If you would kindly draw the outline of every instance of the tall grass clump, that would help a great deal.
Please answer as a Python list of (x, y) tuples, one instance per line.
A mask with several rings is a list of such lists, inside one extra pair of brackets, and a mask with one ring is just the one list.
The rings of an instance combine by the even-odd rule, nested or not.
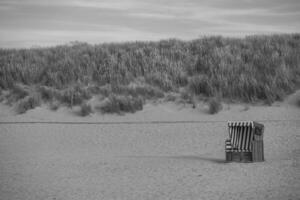
[(209, 114), (215, 114), (219, 112), (221, 109), (222, 111), (222, 104), (219, 98), (214, 98), (216, 97), (209, 99), (208, 103), (209, 107), (209, 111), (208, 109)]
[(92, 113), (92, 109), (91, 105), (86, 103), (82, 103), (80, 107), (80, 111), (79, 112), (80, 116), (84, 116), (83, 117), (88, 115)]
[(84, 88), (79, 86), (74, 86), (76, 87), (72, 87), (62, 90), (59, 97), (61, 102), (65, 103), (66, 105), (71, 107), (73, 106), (82, 104), (85, 100), (89, 100), (92, 96), (89, 92), (89, 91)]
[(60, 91), (54, 88), (45, 86), (40, 86), (36, 88), (38, 89), (37, 90), (41, 96), (42, 99), (47, 102), (48, 101), (52, 102), (55, 99), (60, 98)]
[(52, 101), (51, 101), (49, 105), (50, 110), (51, 110), (55, 111), (59, 109), (60, 105), (60, 102), (56, 100)]
[(26, 112), (28, 110), (33, 109), (38, 106), (40, 106), (41, 102), (41, 99), (39, 95), (37, 94), (32, 94), (34, 95), (27, 96), (19, 101), (16, 108), (16, 112), (20, 114), (22, 114)]
[(8, 101), (11, 102), (15, 102), (19, 100), (24, 98), (29, 95), (30, 91), (31, 90), (27, 87), (21, 84), (16, 84), (14, 85), (13, 85), (8, 96)]
[(195, 75), (197, 76), (192, 76), (189, 81), (188, 85), (191, 92), (197, 95), (203, 95), (209, 97), (215, 94), (215, 93), (214, 89), (213, 84), (209, 78), (205, 75)]

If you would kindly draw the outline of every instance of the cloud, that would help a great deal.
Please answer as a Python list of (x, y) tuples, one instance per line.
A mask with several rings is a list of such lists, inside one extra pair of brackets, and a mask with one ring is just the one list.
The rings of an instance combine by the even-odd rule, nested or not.
[(92, 0), (87, 1), (83, 0), (73, 0), (73, 6), (82, 7), (99, 8), (103, 9), (118, 10), (123, 10), (138, 9), (141, 7), (143, 7), (145, 3), (141, 2), (143, 1), (133, 0), (121, 0), (123, 1), (113, 0), (108, 1), (106, 0), (102, 1)]
[(175, 16), (170, 14), (154, 13), (138, 12), (134, 13), (130, 13), (129, 15), (135, 17), (143, 18), (154, 19), (173, 19), (177, 17)]
[(0, 30), (0, 42), (4, 48), (17, 47), (23, 47), (21, 48), (36, 46), (52, 46), (56, 45), (63, 44), (73, 41), (82, 41), (90, 43), (120, 42), (128, 41), (132, 41), (145, 40), (150, 41), (163, 39), (169, 37), (168, 35), (146, 32), (138, 31), (133, 29), (125, 28), (118, 28), (120, 29), (115, 29), (103, 31), (99, 32), (100, 31), (80, 30), (75, 31), (63, 30), (32, 30), (28, 29), (21, 32), (14, 31), (8, 30)]
[(65, 43), (73, 40), (86, 41), (92, 43), (97, 43), (115, 41), (144, 40), (157, 40), (161, 38), (174, 37), (182, 39), (192, 39), (202, 35), (215, 34), (213, 35), (241, 36), (256, 33), (266, 33), (299, 32), (300, 28), (298, 21), (300, 17), (300, 0), (210, 0), (210, 1), (198, 0), (79, 0), (0, 0), (0, 47), (16, 47), (30, 45), (47, 45)]

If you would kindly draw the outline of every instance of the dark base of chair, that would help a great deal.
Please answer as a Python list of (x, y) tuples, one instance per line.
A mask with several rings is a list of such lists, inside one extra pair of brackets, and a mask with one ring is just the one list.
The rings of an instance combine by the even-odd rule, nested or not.
[(252, 156), (252, 152), (226, 152), (226, 161), (229, 162), (253, 162)]

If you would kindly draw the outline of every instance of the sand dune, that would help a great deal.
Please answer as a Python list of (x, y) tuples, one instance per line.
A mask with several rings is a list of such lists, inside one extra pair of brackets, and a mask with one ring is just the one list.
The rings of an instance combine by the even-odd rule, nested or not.
[[(123, 116), (94, 114), (84, 118), (74, 116), (71, 111), (63, 108), (55, 112), (50, 111), (43, 107), (32, 110), (22, 115), (15, 115), (12, 109), (1, 104), (0, 108), (0, 121), (83, 121), (94, 122), (141, 121), (178, 120), (216, 121), (207, 123), (158, 124), (139, 124), (89, 125), (85, 124), (75, 125), (51, 124), (0, 124), (0, 199), (6, 200), (15, 199), (29, 200), (38, 199), (132, 199), (273, 199), (299, 199), (300, 177), (299, 171), (300, 151), (299, 139), (300, 133), (300, 111), (296, 106), (284, 102), (270, 106), (250, 106), (249, 109), (242, 105), (224, 105), (224, 109), (216, 115), (208, 115), (202, 106), (197, 109), (166, 103), (156, 105), (147, 104), (143, 111)], [(224, 163), (224, 141), (227, 136), (226, 120), (283, 120), (281, 121), (263, 121), (265, 127), (265, 153), (266, 161), (261, 163)]]

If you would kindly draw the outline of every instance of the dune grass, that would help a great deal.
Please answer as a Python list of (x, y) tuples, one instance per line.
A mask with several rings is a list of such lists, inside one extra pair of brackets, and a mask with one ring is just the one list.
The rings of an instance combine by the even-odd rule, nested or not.
[(92, 109), (91, 105), (86, 103), (82, 103), (80, 107), (80, 113), (79, 111), (80, 116), (87, 116), (92, 113)]
[(129, 95), (118, 95), (112, 94), (107, 97), (102, 105), (99, 105), (97, 109), (101, 111), (103, 113), (118, 113), (120, 114), (124, 112), (129, 112), (133, 113), (139, 110), (142, 110), (143, 108), (143, 99), (139, 97), (135, 98)]
[(222, 111), (222, 104), (220, 100), (221, 99), (219, 99), (215, 97), (213, 98), (211, 98), (208, 102), (209, 108), (208, 113), (210, 114), (214, 114), (218, 113), (221, 109)]
[(112, 43), (108, 44), (92, 45), (84, 43), (75, 43), (48, 48), (16, 49), (0, 49), (0, 90), (9, 90), (14, 95), (6, 96), (15, 102), (29, 95), (28, 88), (39, 93), (43, 102), (57, 101), (66, 106), (80, 105), (88, 100), (94, 95), (102, 94), (105, 98), (113, 95), (130, 96), (134, 98), (141, 97), (145, 99), (162, 98), (169, 93), (176, 93), (184, 99), (188, 99), (192, 96), (199, 96), (210, 98), (218, 96), (222, 99), (245, 102), (253, 102), (262, 101), (269, 104), (277, 100), (281, 100), (287, 95), (299, 88), (300, 84), (300, 34), (281, 34), (283, 35), (255, 36), (250, 36), (243, 38), (206, 37), (190, 41), (182, 41), (174, 39), (150, 42)]
[(33, 109), (38, 106), (40, 106), (41, 102), (41, 100), (39, 94), (33, 94), (35, 95), (30, 95), (25, 97), (18, 102), (16, 108), (16, 112), (20, 114), (22, 114), (26, 112), (28, 110)]

